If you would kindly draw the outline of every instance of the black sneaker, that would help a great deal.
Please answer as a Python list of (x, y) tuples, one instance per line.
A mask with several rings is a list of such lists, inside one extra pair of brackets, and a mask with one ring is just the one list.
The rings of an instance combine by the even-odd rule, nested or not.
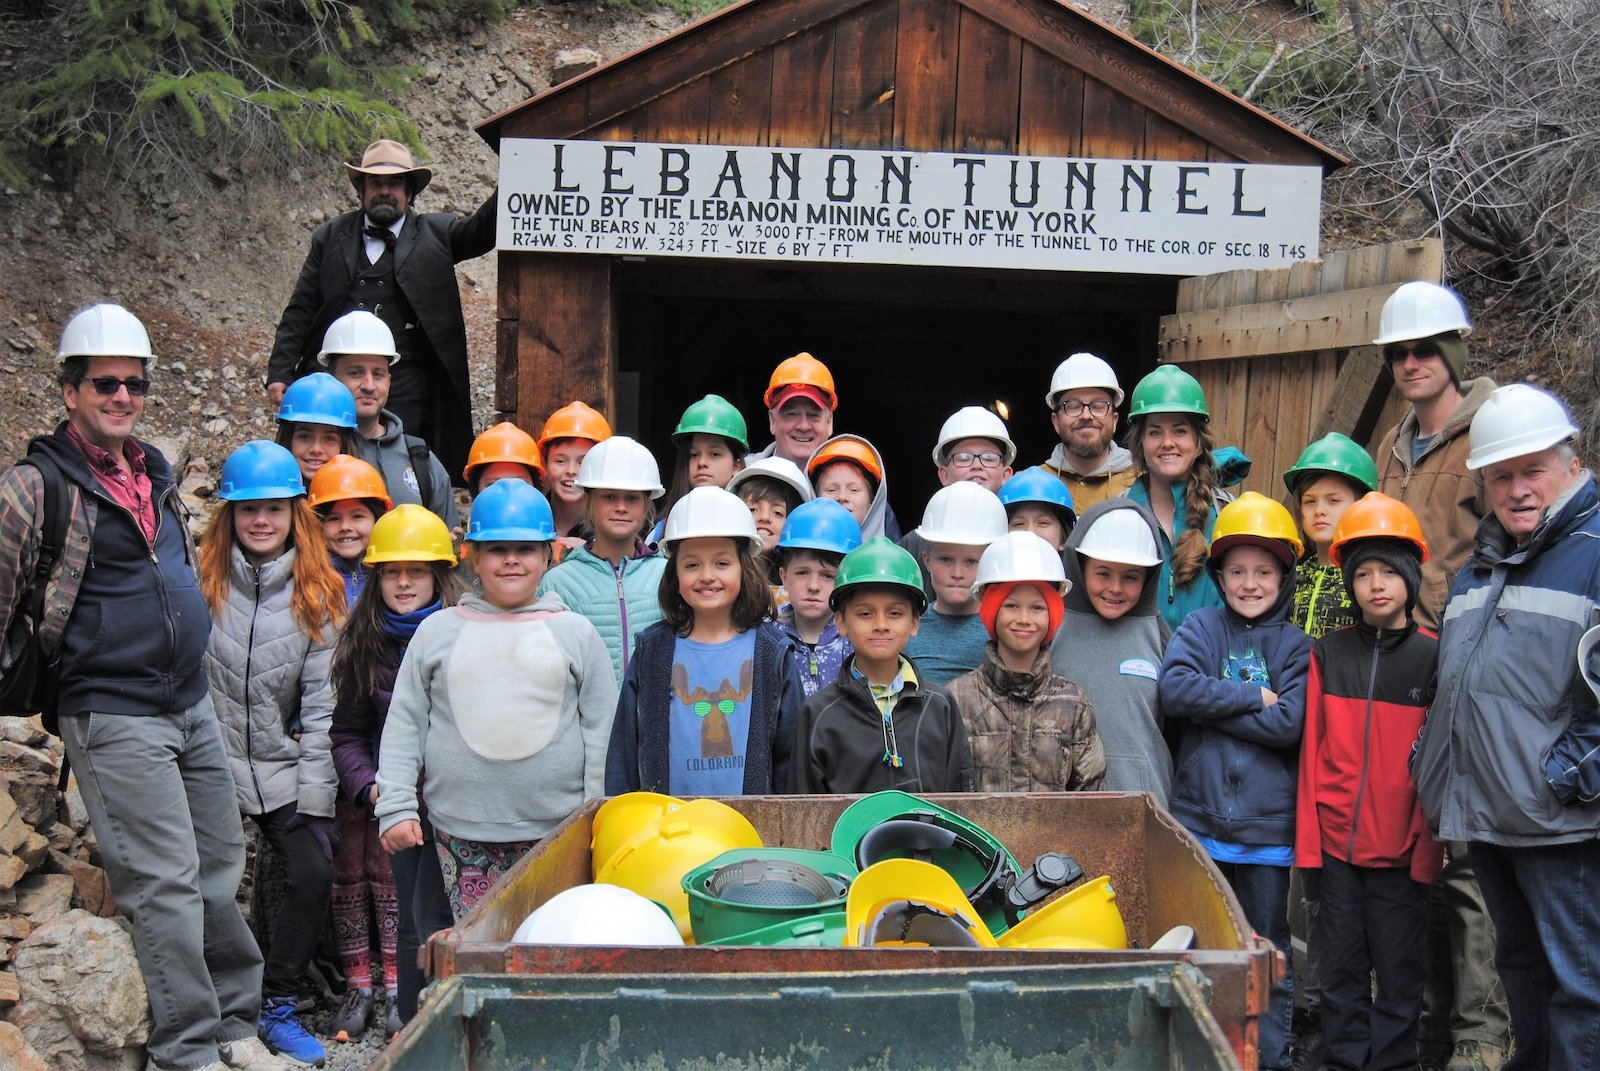
[(373, 1020), (375, 1001), (373, 991), (351, 988), (333, 1017), (329, 1028), (334, 1041), (349, 1042), (358, 1039), (367, 1031)]

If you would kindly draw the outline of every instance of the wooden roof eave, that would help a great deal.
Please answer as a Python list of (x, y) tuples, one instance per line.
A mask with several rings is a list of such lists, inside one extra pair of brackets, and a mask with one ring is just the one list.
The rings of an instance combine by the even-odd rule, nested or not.
[[(1250, 163), (1319, 163), (1327, 172), (1347, 165), (1351, 159), (1064, 0), (960, 0), (963, 6), (1226, 152)], [(607, 123), (694, 80), (866, 4), (871, 0), (743, 0), (479, 122), (474, 128), (497, 152), (502, 125), (514, 116), (535, 111), (539, 136), (572, 137)], [(709, 47), (685, 48), (681, 43), (690, 36), (704, 36)], [(717, 34), (716, 25), (737, 19), (736, 31)]]

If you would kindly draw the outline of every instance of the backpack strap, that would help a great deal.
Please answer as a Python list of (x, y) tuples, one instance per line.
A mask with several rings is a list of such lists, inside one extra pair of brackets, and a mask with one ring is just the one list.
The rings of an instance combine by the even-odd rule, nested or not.
[(407, 434), (404, 438), (412, 469), (418, 484), (418, 492), (425, 506), (429, 506), (433, 495), (432, 455), (426, 442), (421, 438)]
[(43, 620), (47, 581), (64, 549), (70, 518), (71, 490), (56, 460), (45, 452), (36, 450), (28, 453), (17, 463), (32, 466), (39, 472), (43, 485), (44, 525), (35, 565), (29, 588), (29, 610), (37, 627)]

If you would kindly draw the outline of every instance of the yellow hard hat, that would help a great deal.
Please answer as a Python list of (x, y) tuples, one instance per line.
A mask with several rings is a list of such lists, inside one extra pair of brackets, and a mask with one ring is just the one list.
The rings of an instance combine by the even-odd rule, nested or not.
[(1304, 548), (1294, 520), (1284, 505), (1259, 493), (1250, 490), (1223, 507), (1214, 523), (1210, 553), (1212, 561), (1216, 562), (1232, 547), (1243, 544), (1260, 546), (1277, 557), (1291, 571)]
[(994, 936), (950, 873), (932, 863), (911, 859), (895, 858), (873, 864), (861, 872), (850, 885), (846, 901), (845, 947), (998, 947)]
[(762, 847), (759, 834), (746, 818), (728, 805), (712, 799), (695, 799), (651, 822), (612, 855), (596, 874), (596, 881), (631, 889), (663, 905), (671, 912), (686, 942), (693, 941), (688, 896), (681, 884), (684, 875), (730, 849)]
[(1034, 911), (998, 938), (999, 947), (1011, 948), (1098, 949), (1126, 949), (1128, 945), (1125, 923), (1116, 902), (1116, 895), (1108, 876), (1102, 876), (1067, 892)]
[(595, 813), (591, 821), (592, 837), (591, 841), (592, 875), (597, 877), (603, 867), (631, 840), (667, 814), (684, 806), (685, 800), (659, 793), (638, 791), (618, 795), (605, 802)]
[(457, 561), (450, 532), (444, 521), (425, 507), (414, 503), (407, 503), (396, 507), (379, 518), (374, 525), (364, 560), (366, 565), (373, 566), (388, 562)]

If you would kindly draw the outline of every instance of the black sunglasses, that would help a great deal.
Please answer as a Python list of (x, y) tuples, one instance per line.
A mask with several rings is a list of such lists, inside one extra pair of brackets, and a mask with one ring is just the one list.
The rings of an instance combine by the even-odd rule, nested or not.
[(1388, 362), (1393, 363), (1403, 362), (1409, 355), (1415, 355), (1418, 360), (1425, 360), (1442, 355), (1441, 351), (1435, 342), (1422, 342), (1410, 346), (1400, 345), (1390, 345), (1384, 349), (1384, 356)]
[(91, 377), (87, 381), (99, 395), (109, 397), (115, 395), (120, 388), (126, 388), (130, 396), (135, 397), (145, 396), (148, 392), (152, 382), (149, 378), (133, 377), (122, 379), (112, 376)]

